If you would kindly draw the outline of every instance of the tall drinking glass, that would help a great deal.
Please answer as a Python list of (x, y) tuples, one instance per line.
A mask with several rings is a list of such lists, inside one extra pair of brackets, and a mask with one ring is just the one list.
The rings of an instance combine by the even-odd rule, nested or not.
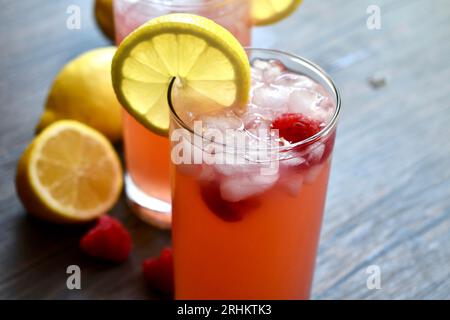
[[(125, 179), (125, 188), (128, 201), (135, 213), (145, 221), (162, 228), (171, 228), (171, 214), (169, 168), (169, 142), (166, 136), (161, 136), (151, 132), (124, 111), (123, 121), (125, 156), (127, 173)], [(135, 29), (152, 18), (171, 13), (182, 12), (197, 14), (210, 18), (223, 26), (233, 33), (238, 40), (246, 47), (250, 44), (251, 36), (250, 1), (234, 0), (188, 0), (183, 3), (167, 0), (114, 0), (114, 6), (116, 41), (118, 45), (130, 33)]]
[[(228, 111), (186, 119), (175, 110), (183, 110), (183, 100), (177, 101), (175, 94), (171, 106), (173, 241), (175, 272), (175, 298), (180, 299), (309, 299), (326, 195), (340, 102), (339, 94), (330, 77), (314, 64), (300, 57), (277, 51), (258, 49), (247, 49), (252, 65), (252, 81), (251, 102), (245, 112), (235, 114)], [(178, 158), (180, 146), (191, 153), (200, 152), (202, 161), (186, 161)], [(294, 143), (286, 143), (286, 139), (315, 129), (314, 134)], [(233, 128), (222, 138), (217, 138), (224, 128)], [(241, 136), (248, 138), (245, 143), (236, 143), (234, 139)], [(205, 134), (208, 129), (218, 130), (214, 135)], [(290, 128), (292, 119), (296, 119)]]

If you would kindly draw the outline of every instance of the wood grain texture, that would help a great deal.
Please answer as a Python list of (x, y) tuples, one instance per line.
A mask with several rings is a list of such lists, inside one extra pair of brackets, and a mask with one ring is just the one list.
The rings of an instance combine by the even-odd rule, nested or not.
[[(260, 28), (255, 31), (254, 46), (278, 48), (300, 54), (324, 67), (336, 81), (342, 93), (343, 107), (317, 264), (313, 295), (317, 299), (450, 299), (450, 85), (450, 7), (447, 0), (326, 0), (320, 1), (306, 0), (295, 15), (275, 26)], [(95, 262), (80, 255), (77, 241), (86, 228), (61, 228), (28, 218), (15, 194), (14, 177), (17, 159), (31, 139), (51, 81), (61, 67), (73, 57), (91, 48), (108, 45), (92, 19), (92, 1), (74, 0), (2, 0), (0, 15), (0, 178), (0, 298), (77, 299), (150, 299), (155, 297), (142, 282), (140, 264), (144, 258), (158, 253), (161, 247), (170, 244), (170, 234), (144, 225), (130, 213), (122, 199), (113, 211), (133, 233), (134, 249), (130, 260), (123, 265), (115, 267)], [(66, 266), (77, 263), (82, 268), (82, 291), (66, 290)], [(81, 5), (82, 30), (69, 30), (65, 27), (67, 6), (71, 4)], [(381, 6), (382, 30), (368, 30), (366, 26), (366, 9), (373, 4)], [(381, 290), (368, 290), (366, 268), (377, 264), (381, 269)], [(371, 86), (368, 80), (374, 76), (386, 78), (386, 85), (378, 88)]]

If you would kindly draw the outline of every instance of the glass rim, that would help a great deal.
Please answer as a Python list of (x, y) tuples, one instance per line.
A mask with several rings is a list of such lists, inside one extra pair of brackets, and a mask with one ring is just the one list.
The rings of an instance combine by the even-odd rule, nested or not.
[[(250, 47), (246, 47), (244, 48), (247, 53), (252, 52), (262, 52), (268, 54), (275, 55), (273, 56), (279, 55), (287, 57), (299, 64), (307, 67), (322, 77), (327, 83), (333, 92), (336, 100), (336, 107), (333, 116), (327, 125), (314, 135), (298, 142), (283, 146), (263, 148), (256, 148), (260, 150), (281, 151), (287, 151), (292, 150), (306, 144), (311, 144), (330, 134), (335, 128), (339, 118), (341, 107), (341, 96), (339, 91), (331, 77), (321, 67), (307, 59), (294, 54), (275, 49), (256, 48)], [(182, 128), (195, 136), (214, 144), (219, 144), (226, 148), (228, 145), (216, 142), (206, 138), (196, 132), (180, 118), (175, 109), (172, 100), (172, 88), (176, 78), (174, 77), (171, 82), (167, 94), (167, 99), (169, 106), (170, 114), (178, 124)], [(251, 147), (250, 150), (254, 150)]]
[(174, 10), (177, 11), (189, 10), (196, 9), (201, 9), (208, 8), (225, 5), (226, 4), (230, 2), (234, 2), (243, 1), (241, 0), (208, 0), (204, 2), (200, 3), (175, 4), (167, 2), (167, 0), (139, 0), (141, 1), (145, 3), (146, 3), (163, 7), (169, 7)]

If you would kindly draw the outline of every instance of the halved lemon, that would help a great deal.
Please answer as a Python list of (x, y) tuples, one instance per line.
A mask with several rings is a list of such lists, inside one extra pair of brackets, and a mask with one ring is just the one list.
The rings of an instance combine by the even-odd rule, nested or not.
[(39, 134), (27, 148), (19, 161), (16, 178), (16, 185), (19, 196), (28, 212), (43, 219), (53, 222), (62, 223), (77, 223), (89, 221), (108, 211), (116, 203), (122, 188), (122, 171), (119, 159), (110, 142), (99, 132), (79, 122), (71, 120), (61, 120), (50, 125)]
[(285, 18), (294, 12), (300, 4), (301, 4), (302, 0), (252, 0), (252, 16), (254, 25), (267, 25), (275, 23)]
[(191, 108), (195, 106), (203, 112), (234, 106), (243, 107), (247, 104), (251, 82), (249, 61), (245, 51), (236, 38), (228, 31), (210, 19), (190, 14), (171, 14), (151, 20), (133, 32), (120, 45), (114, 57), (112, 65), (112, 80), (117, 97), (127, 111), (146, 127), (160, 135), (167, 135), (169, 124), (169, 109), (167, 101), (167, 93), (170, 82), (176, 77), (175, 87), (180, 107)]

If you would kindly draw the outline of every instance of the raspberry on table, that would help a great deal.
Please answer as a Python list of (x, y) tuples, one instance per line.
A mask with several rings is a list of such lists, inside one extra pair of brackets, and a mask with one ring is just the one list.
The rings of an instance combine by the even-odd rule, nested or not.
[(174, 280), (173, 261), (172, 248), (167, 247), (162, 249), (159, 257), (152, 257), (147, 259), (143, 262), (142, 267), (144, 277), (150, 286), (154, 289), (166, 294), (173, 294), (174, 290)]
[(131, 237), (129, 233), (121, 223), (116, 219), (107, 215), (104, 215), (98, 219), (97, 224), (83, 236), (80, 242), (81, 251), (92, 257), (107, 261), (118, 263), (124, 262), (128, 257), (130, 253), (132, 245)]

